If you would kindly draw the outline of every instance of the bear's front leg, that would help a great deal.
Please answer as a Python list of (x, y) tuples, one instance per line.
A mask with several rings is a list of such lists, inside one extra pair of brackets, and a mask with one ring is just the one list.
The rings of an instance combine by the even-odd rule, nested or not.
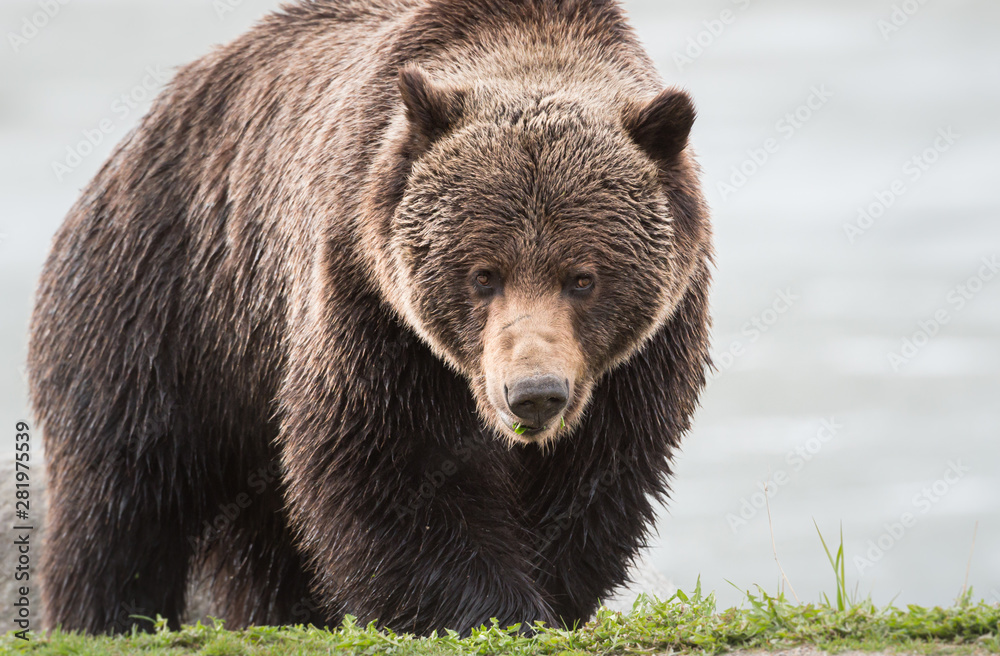
[(365, 330), (365, 349), (343, 347), (358, 335), (328, 341), (327, 347), (297, 351), (282, 394), (285, 413), (280, 441), (288, 486), (287, 506), (302, 550), (314, 576), (314, 586), (333, 624), (349, 613), (363, 624), (373, 621), (397, 631), (423, 635), (450, 628), (464, 634), (494, 618), (503, 626), (554, 621), (549, 604), (529, 576), (530, 542), (516, 519), (516, 494), (510, 476), (515, 455), (491, 436), (484, 436), (466, 385), (415, 340), (401, 349), (398, 335), (378, 334), (396, 327), (373, 320), (352, 325)]

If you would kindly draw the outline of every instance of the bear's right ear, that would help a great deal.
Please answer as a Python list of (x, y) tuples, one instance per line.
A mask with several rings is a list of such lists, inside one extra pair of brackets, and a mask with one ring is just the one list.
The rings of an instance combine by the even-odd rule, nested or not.
[(633, 108), (625, 118), (625, 126), (635, 143), (654, 159), (665, 162), (673, 161), (685, 148), (696, 117), (696, 111), (692, 100), (686, 92), (674, 89), (666, 89), (644, 107)]
[(416, 136), (429, 145), (451, 130), (462, 117), (465, 103), (465, 92), (454, 88), (432, 82), (422, 70), (415, 66), (408, 66), (399, 72), (399, 88), (406, 110), (406, 114)]

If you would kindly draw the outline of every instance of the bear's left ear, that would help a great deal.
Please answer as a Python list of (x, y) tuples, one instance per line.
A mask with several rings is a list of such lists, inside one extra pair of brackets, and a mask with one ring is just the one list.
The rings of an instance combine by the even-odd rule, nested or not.
[(696, 117), (696, 111), (692, 100), (686, 92), (673, 89), (666, 89), (644, 107), (634, 108), (625, 118), (625, 126), (634, 141), (649, 155), (659, 161), (669, 162), (676, 158), (687, 146), (689, 135)]
[(399, 72), (399, 87), (407, 117), (415, 133), (428, 143), (432, 143), (451, 130), (461, 118), (464, 110), (466, 92), (431, 81), (421, 69), (415, 66), (408, 66)]

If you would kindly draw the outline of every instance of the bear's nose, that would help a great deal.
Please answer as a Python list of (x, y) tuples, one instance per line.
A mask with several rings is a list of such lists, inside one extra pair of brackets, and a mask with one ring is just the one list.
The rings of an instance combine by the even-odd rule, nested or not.
[(566, 407), (568, 399), (568, 382), (554, 375), (544, 375), (519, 379), (507, 388), (507, 402), (512, 412), (532, 428), (541, 428), (546, 426), (547, 422), (562, 412)]

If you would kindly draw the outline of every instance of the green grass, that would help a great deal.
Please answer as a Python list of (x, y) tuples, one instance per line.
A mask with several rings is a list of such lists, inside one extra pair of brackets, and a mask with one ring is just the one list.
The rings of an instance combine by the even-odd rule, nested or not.
[(249, 654), (304, 655), (337, 653), (418, 655), (431, 654), (542, 654), (563, 656), (601, 654), (659, 654), (673, 651), (715, 653), (740, 649), (776, 649), (809, 644), (831, 652), (850, 649), (965, 654), (1000, 651), (1000, 606), (972, 602), (969, 594), (955, 608), (877, 608), (870, 603), (845, 603), (843, 610), (829, 603), (799, 605), (761, 591), (747, 595), (746, 607), (717, 612), (713, 595), (704, 596), (698, 590), (691, 594), (679, 592), (667, 600), (641, 599), (629, 615), (602, 610), (593, 621), (577, 631), (544, 628), (531, 638), (496, 627), (475, 631), (471, 637), (460, 640), (455, 634), (419, 639), (356, 625), (350, 618), (340, 629), (331, 632), (308, 628), (257, 628), (235, 632), (226, 631), (221, 624), (189, 626), (178, 632), (167, 631), (162, 622), (156, 633), (117, 637), (90, 637), (56, 632), (25, 643), (9, 635), (0, 640), (2, 652), (44, 655), (87, 654), (99, 655), (134, 654), (169, 655), (194, 654), (218, 656)]
[(774, 650), (807, 645), (831, 652), (851, 650), (965, 655), (1000, 652), (1000, 605), (973, 601), (972, 590), (966, 591), (952, 608), (877, 607), (869, 600), (860, 600), (848, 594), (842, 534), (839, 550), (833, 554), (819, 535), (837, 581), (834, 601), (825, 596), (818, 605), (790, 602), (783, 593), (747, 592), (743, 607), (717, 611), (714, 594), (704, 595), (699, 584), (691, 594), (679, 591), (667, 600), (640, 598), (628, 614), (601, 609), (593, 621), (575, 631), (540, 627), (530, 638), (516, 628), (486, 627), (461, 640), (454, 632), (423, 639), (377, 630), (373, 625), (360, 626), (350, 617), (335, 632), (302, 627), (261, 627), (235, 632), (225, 630), (221, 622), (184, 627), (180, 632), (169, 631), (164, 620), (158, 619), (154, 633), (115, 637), (93, 637), (57, 632), (35, 637), (28, 643), (9, 635), (0, 638), (0, 653), (46, 655), (92, 655), (145, 654), (157, 656), (196, 654), (205, 656), (346, 654), (351, 655), (487, 655), (492, 654), (578, 656), (625, 654), (657, 655), (675, 652), (711, 654), (737, 650)]

